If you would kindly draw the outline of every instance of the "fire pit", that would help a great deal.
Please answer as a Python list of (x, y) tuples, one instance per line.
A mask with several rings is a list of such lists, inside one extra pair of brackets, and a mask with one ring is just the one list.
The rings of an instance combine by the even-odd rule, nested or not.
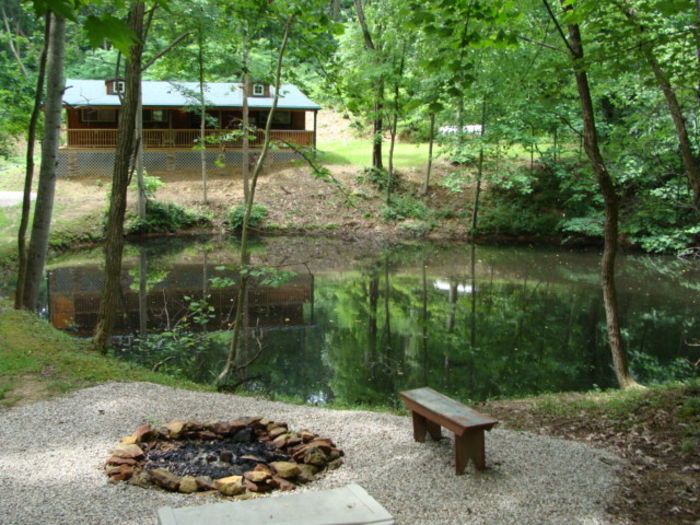
[(248, 417), (229, 422), (202, 423), (193, 421), (171, 421), (159, 430), (148, 424), (140, 425), (133, 434), (124, 438), (106, 461), (105, 471), (111, 482), (125, 481), (143, 487), (157, 486), (167, 490), (188, 493), (203, 491), (216, 491), (225, 496), (239, 496), (273, 490), (293, 490), (298, 484), (311, 482), (323, 471), (339, 467), (342, 463), (343, 451), (337, 448), (333, 442), (308, 431), (290, 432), (286, 423), (279, 423), (258, 417)]

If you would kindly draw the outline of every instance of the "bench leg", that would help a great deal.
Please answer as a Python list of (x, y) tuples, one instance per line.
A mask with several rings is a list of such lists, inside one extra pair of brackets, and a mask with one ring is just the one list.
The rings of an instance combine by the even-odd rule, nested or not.
[(461, 437), (455, 435), (455, 465), (456, 475), (463, 474), (470, 458), (474, 463), (476, 470), (485, 470), (484, 429), (477, 429), (475, 430), (468, 430)]
[(424, 442), (427, 431), (433, 440), (440, 440), (442, 436), (441, 431), (441, 426), (427, 419), (416, 412), (412, 412), (414, 436), (414, 440), (418, 442)]

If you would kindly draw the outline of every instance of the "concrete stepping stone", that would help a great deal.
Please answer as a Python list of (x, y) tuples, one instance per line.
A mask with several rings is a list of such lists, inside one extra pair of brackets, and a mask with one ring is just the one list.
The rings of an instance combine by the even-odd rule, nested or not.
[(158, 525), (202, 525), (206, 524), (229, 525), (244, 523), (248, 525), (394, 525), (394, 520), (388, 512), (360, 486), (356, 484), (351, 484), (344, 487), (322, 491), (301, 493), (278, 497), (219, 503), (175, 509), (171, 507), (163, 507), (158, 510)]

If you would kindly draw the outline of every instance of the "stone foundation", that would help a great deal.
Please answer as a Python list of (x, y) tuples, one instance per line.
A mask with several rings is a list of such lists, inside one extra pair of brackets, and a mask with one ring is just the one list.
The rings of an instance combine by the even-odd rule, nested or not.
[[(58, 155), (57, 176), (73, 176), (88, 175), (111, 176), (113, 172), (115, 151), (106, 150), (85, 149), (61, 149)], [(199, 172), (201, 165), (200, 152), (191, 150), (153, 150), (144, 152), (144, 167), (149, 174), (180, 172)], [(228, 151), (223, 153), (216, 151), (205, 152), (207, 170), (213, 173), (229, 172), (240, 169), (243, 155), (241, 151)], [(292, 151), (269, 151), (265, 164), (278, 164), (301, 159), (300, 155)], [(260, 153), (254, 150), (251, 155)]]

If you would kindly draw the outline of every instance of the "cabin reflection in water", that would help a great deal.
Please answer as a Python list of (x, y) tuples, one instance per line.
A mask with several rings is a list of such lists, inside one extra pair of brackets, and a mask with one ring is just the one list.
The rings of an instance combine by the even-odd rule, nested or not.
[[(214, 288), (209, 283), (210, 276), (231, 277), (237, 282), (237, 275), (232, 272), (217, 272), (214, 265), (190, 264), (178, 264), (168, 269), (162, 279), (156, 283), (149, 283), (139, 277), (138, 265), (124, 265), (121, 278), (121, 303), (114, 327), (114, 334), (129, 334), (145, 331), (160, 331), (170, 329), (187, 314), (189, 301), (208, 296), (208, 304), (214, 307), (214, 316), (205, 328), (212, 330), (227, 329), (234, 316), (238, 286)], [(87, 336), (92, 334), (96, 323), (103, 280), (103, 270), (97, 265), (82, 265), (69, 267), (60, 267), (48, 272), (48, 301), (49, 319), (56, 328), (70, 330), (79, 335)], [(314, 277), (310, 274), (297, 274), (279, 286), (261, 285), (253, 278), (249, 278), (246, 302), (248, 317), (246, 325), (264, 327), (304, 326), (304, 304), (309, 303), (313, 312)]]

